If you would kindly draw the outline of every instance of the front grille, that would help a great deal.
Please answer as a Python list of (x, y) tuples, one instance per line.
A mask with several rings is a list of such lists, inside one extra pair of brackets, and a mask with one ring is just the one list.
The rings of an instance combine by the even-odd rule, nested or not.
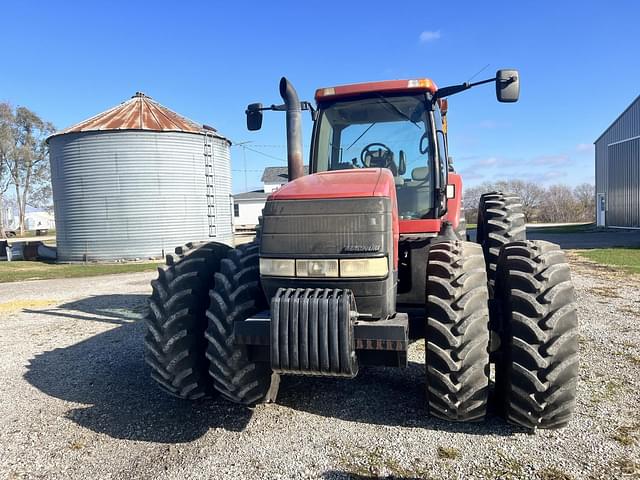
[(263, 225), (261, 235), (261, 255), (275, 257), (304, 256), (381, 256), (389, 252), (392, 248), (390, 244), (393, 240), (391, 206), (390, 199), (382, 197), (368, 197), (364, 198), (305, 200), (290, 200), (268, 201), (263, 211)]

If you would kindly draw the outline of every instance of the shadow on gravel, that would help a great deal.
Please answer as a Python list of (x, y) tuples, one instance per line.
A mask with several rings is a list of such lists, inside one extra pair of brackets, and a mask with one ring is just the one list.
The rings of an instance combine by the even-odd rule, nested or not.
[[(211, 428), (222, 428), (234, 431), (242, 431), (251, 419), (252, 410), (223, 401), (205, 401), (192, 403), (173, 398), (161, 391), (151, 379), (143, 357), (144, 324), (140, 320), (146, 310), (146, 295), (100, 295), (61, 305), (55, 309), (37, 310), (39, 314), (116, 324), (115, 328), (72, 345), (40, 354), (31, 360), (24, 378), (32, 385), (48, 395), (70, 402), (85, 404), (67, 411), (66, 417), (82, 426), (115, 438), (169, 443), (188, 442), (201, 437)], [(511, 426), (495, 415), (480, 423), (451, 423), (428, 417), (425, 406), (424, 381), (424, 364), (410, 363), (406, 369), (364, 367), (354, 380), (313, 377), (283, 376), (277, 403), (294, 409), (332, 418), (371, 424), (412, 427), (482, 435), (486, 434), (503, 435), (524, 431)]]
[(457, 423), (440, 420), (427, 415), (424, 376), (424, 364), (410, 362), (408, 367), (404, 369), (375, 367), (363, 367), (355, 379), (350, 380), (314, 377), (283, 377), (277, 403), (295, 409), (327, 417), (362, 423), (421, 428), (425, 429), (481, 435), (489, 434), (507, 436), (517, 433), (526, 432), (526, 430), (509, 424), (495, 414), (490, 414), (485, 421), (472, 423)]
[(143, 359), (144, 322), (136, 321), (146, 309), (146, 295), (103, 295), (65, 304), (57, 308), (39, 313), (120, 324), (116, 327), (76, 344), (43, 353), (31, 360), (24, 378), (32, 385), (48, 395), (70, 402), (86, 404), (67, 411), (66, 417), (83, 427), (115, 438), (166, 443), (189, 442), (202, 436), (211, 428), (222, 428), (234, 431), (243, 431), (251, 416), (251, 410), (225, 402), (187, 402), (175, 399), (162, 392), (150, 378), (148, 369)]
[(24, 312), (36, 314), (45, 314), (57, 317), (95, 321), (103, 323), (123, 324), (130, 321), (139, 319), (143, 317), (147, 310), (146, 295), (138, 295), (114, 294), (112, 295), (97, 295), (60, 305), (54, 308), (33, 310), (25, 309)]

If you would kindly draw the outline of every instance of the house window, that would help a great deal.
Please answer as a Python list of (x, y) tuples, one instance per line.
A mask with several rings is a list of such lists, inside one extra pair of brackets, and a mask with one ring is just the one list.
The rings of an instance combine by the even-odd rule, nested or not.
[(234, 217), (239, 217), (239, 204), (235, 203), (234, 204)]

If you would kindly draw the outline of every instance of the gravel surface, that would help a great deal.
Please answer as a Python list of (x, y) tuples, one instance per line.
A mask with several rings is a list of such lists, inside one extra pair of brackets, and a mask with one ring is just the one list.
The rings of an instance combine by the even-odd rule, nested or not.
[(84, 279), (51, 280), (0, 285), (0, 478), (256, 478), (540, 478), (545, 480), (579, 478), (640, 478), (640, 281), (572, 257), (580, 307), (581, 335), (581, 378), (577, 414), (569, 427), (559, 431), (541, 431), (533, 435), (511, 426), (494, 416), (479, 424), (453, 424), (425, 417), (423, 343), (412, 345), (409, 369), (367, 368), (354, 380), (284, 377), (278, 404), (262, 405), (250, 410), (218, 400), (189, 404), (162, 394), (149, 378), (142, 351), (143, 317), (151, 272)]

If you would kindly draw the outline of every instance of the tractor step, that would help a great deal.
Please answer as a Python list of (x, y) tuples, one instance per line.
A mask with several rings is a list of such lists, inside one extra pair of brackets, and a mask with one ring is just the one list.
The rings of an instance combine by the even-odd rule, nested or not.
[(352, 377), (358, 373), (358, 365), (377, 365), (403, 367), (407, 365), (408, 333), (408, 316), (400, 313), (388, 320), (367, 321), (359, 320), (353, 296), (349, 290), (331, 289), (280, 289), (272, 299), (270, 312), (266, 311), (240, 322), (234, 323), (234, 340), (236, 344), (248, 345), (255, 361), (268, 361), (276, 373)]

